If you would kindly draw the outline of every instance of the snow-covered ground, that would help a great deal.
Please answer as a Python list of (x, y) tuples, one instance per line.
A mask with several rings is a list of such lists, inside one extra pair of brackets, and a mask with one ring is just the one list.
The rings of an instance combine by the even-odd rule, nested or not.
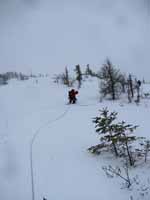
[[(110, 164), (117, 165), (117, 161), (113, 157), (95, 156), (91, 155), (87, 150), (87, 148), (99, 142), (98, 137), (94, 129), (94, 125), (92, 122), (92, 118), (97, 116), (99, 109), (107, 106), (110, 110), (114, 110), (118, 112), (119, 119), (139, 126), (135, 133), (138, 136), (144, 136), (150, 139), (149, 124), (150, 100), (145, 98), (139, 106), (133, 103), (129, 104), (122, 100), (115, 102), (107, 101), (99, 102), (98, 82), (93, 80), (85, 82), (78, 95), (78, 103), (75, 105), (67, 105), (67, 96), (68, 88), (52, 82), (50, 77), (39, 79), (37, 85), (35, 79), (31, 79), (27, 81), (21, 81), (14, 80), (10, 81), (8, 85), (0, 87), (0, 179), (0, 200), (27, 200), (32, 199), (31, 180), (31, 156), (30, 152), (32, 144), (33, 162), (33, 174), (35, 194), (35, 200), (41, 200), (44, 196), (49, 200), (111, 200), (112, 198), (116, 200), (129, 200), (131, 195), (135, 196), (135, 191), (121, 190), (120, 179), (108, 179), (101, 167)], [(145, 166), (138, 166), (134, 172), (139, 174), (143, 177), (148, 177), (148, 171), (150, 167), (150, 163)], [(146, 93), (148, 90), (146, 85), (146, 87)]]

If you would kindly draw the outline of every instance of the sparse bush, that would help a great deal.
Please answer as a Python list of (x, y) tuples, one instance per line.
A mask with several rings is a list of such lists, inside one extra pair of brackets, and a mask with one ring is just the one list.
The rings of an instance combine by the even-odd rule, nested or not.
[(129, 168), (128, 161), (123, 167), (123, 172), (121, 168), (122, 167), (112, 167), (111, 165), (107, 166), (103, 166), (102, 168), (108, 177), (113, 178), (116, 176), (117, 177), (118, 177), (123, 180), (123, 187), (126, 188), (130, 188), (132, 186), (133, 182), (134, 179), (131, 178), (129, 172)]

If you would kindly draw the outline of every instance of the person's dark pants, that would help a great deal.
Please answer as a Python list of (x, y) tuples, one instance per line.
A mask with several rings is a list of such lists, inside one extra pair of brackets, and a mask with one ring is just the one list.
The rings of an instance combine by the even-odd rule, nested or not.
[(75, 104), (76, 102), (76, 98), (73, 98), (72, 103)]
[(69, 101), (70, 104), (75, 104), (76, 102), (76, 98), (70, 98)]

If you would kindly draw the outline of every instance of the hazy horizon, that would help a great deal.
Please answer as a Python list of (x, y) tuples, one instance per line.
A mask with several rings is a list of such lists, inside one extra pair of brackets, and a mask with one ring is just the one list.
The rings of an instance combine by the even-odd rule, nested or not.
[(32, 72), (35, 73), (41, 72), (52, 73), (62, 72), (66, 66), (71, 69), (77, 64), (84, 65), (88, 64), (98, 69), (104, 62), (107, 57), (110, 58), (114, 65), (118, 66), (122, 71), (132, 73), (142, 78), (142, 77), (149, 78), (149, 63), (150, 41), (149, 37), (150, 31), (150, 0), (139, 1), (141, 0), (94, 0), (91, 2), (90, 0), (76, 1), (63, 0), (59, 1), (43, 0), (12, 0), (0, 0), (0, 72), (11, 71), (20, 71), (28, 73)]

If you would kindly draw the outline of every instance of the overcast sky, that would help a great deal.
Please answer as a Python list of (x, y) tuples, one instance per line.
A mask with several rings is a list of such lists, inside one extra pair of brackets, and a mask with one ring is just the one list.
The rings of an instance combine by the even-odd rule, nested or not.
[(145, 77), (150, 79), (150, 63), (149, 59), (150, 51), (150, 12), (149, 0), (72, 0), (0, 0), (0, 72), (9, 71), (21, 71), (29, 73), (31, 72), (50, 72), (48, 73), (62, 72), (65, 66), (72, 68), (77, 64), (85, 65), (89, 63), (91, 66), (95, 66), (98, 70), (107, 57), (111, 59), (113, 63), (126, 72), (130, 72), (141, 77), (145, 76)]

